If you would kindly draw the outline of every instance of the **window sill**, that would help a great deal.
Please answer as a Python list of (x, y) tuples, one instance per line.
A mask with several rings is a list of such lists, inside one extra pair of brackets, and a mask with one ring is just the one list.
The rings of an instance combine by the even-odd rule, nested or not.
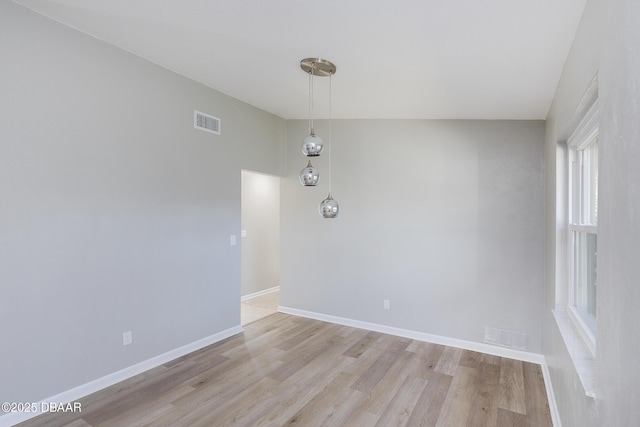
[(586, 396), (595, 398), (594, 378), (595, 368), (595, 360), (579, 332), (566, 311), (558, 310), (552, 310), (552, 311), (560, 332), (582, 385)]

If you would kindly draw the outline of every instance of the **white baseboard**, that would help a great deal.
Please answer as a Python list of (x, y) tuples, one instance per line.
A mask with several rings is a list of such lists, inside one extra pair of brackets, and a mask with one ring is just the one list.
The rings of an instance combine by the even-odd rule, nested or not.
[(287, 314), (329, 322), (403, 337), (431, 343), (438, 344), (475, 351), (498, 356), (508, 358), (529, 362), (541, 365), (544, 361), (544, 355), (495, 346), (488, 344), (469, 341), (435, 335), (378, 324), (302, 310), (280, 306), (277, 311)]
[(545, 359), (541, 366), (543, 376), (548, 399), (549, 406), (553, 425), (555, 427), (562, 427), (561, 419), (560, 416), (552, 384), (549, 370)]
[(270, 293), (280, 291), (280, 286), (276, 286), (271, 288), (259, 291), (251, 294), (247, 294), (247, 295), (241, 297), (241, 302)]
[(242, 332), (243, 328), (239, 325), (220, 332), (167, 352), (131, 366), (50, 397), (43, 400), (34, 405), (36, 412), (22, 413), (9, 413), (0, 417), (0, 427), (9, 427), (27, 420), (36, 416), (41, 415), (40, 409), (44, 405), (46, 407), (48, 403), (67, 403), (76, 401), (86, 396), (151, 369), (175, 359)]

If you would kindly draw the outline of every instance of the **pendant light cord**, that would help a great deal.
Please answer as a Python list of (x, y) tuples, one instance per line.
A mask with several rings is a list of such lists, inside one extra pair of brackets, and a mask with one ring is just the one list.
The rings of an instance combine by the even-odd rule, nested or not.
[(329, 187), (329, 195), (331, 198), (332, 170), (331, 166), (332, 144), (332, 101), (331, 97), (332, 93), (331, 74), (329, 74), (329, 151), (328, 155), (329, 159), (329, 177), (328, 181)]
[(313, 113), (313, 68), (316, 64), (312, 64), (312, 67), (309, 73), (309, 134), (314, 134)]

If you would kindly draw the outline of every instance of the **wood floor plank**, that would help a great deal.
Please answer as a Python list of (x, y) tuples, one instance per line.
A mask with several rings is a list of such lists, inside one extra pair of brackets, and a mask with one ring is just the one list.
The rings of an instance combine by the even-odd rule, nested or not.
[(363, 329), (359, 329), (344, 325), (342, 325), (335, 334), (342, 336), (346, 338), (350, 337), (350, 335), (354, 334), (358, 335), (358, 336), (367, 334), (369, 331)]
[(345, 373), (345, 368), (351, 364), (353, 360), (342, 355), (346, 347), (337, 346), (309, 362), (306, 366), (287, 378), (279, 389), (278, 395), (268, 414), (264, 414), (252, 424), (258, 426), (269, 422), (282, 425), (301, 409), (341, 373)]
[[(270, 423), (277, 425), (282, 425), (290, 419), (333, 381), (337, 375), (343, 374), (343, 368), (352, 362), (346, 358), (337, 357), (334, 359), (326, 359), (317, 363), (313, 371), (305, 372), (299, 372), (289, 377), (279, 388), (279, 392), (275, 403), (266, 413), (262, 414), (256, 419), (255, 426), (261, 426)], [(335, 364), (328, 363), (329, 360), (333, 360)]]
[(445, 400), (450, 388), (453, 377), (452, 376), (435, 372), (430, 377), (422, 394), (416, 403), (415, 407), (412, 412), (407, 424), (410, 426), (435, 426), (439, 417)]
[[(339, 329), (339, 325), (325, 323), (321, 323), (313, 328), (306, 331), (309, 335), (305, 337), (303, 331), (299, 337), (295, 337), (295, 340), (287, 340), (286, 346), (280, 345), (276, 347), (286, 351), (281, 360), (286, 363), (295, 362), (299, 357), (303, 357), (310, 352), (316, 353), (318, 348), (323, 346), (328, 343), (341, 342), (345, 339), (336, 333)], [(295, 343), (290, 342), (295, 341)]]
[(379, 427), (394, 426), (401, 427), (406, 425), (415, 407), (416, 403), (422, 394), (426, 386), (427, 381), (417, 377), (407, 376), (389, 404), (385, 409), (376, 426)]
[(114, 427), (140, 425), (145, 425), (151, 423), (154, 419), (159, 418), (175, 409), (170, 403), (177, 398), (187, 395), (194, 389), (187, 385), (182, 385), (169, 391), (156, 399), (149, 400), (140, 405), (137, 405), (128, 410), (107, 419), (97, 424), (92, 424), (96, 427)]
[(443, 353), (445, 346), (423, 342), (414, 341), (407, 347), (407, 351), (410, 351), (416, 354), (421, 362), (420, 364), (419, 371), (412, 373), (416, 376), (428, 380), (434, 371)]
[(551, 426), (550, 412), (540, 366), (439, 345), (279, 313), (246, 326), (244, 332), (169, 362), (81, 399), (82, 413), (49, 413), (23, 423), (20, 427), (95, 427), (124, 426), (177, 427), (210, 426), (273, 427), (294, 424), (306, 426), (447, 426), (521, 426), (542, 427)]
[(254, 356), (244, 353), (221, 364), (214, 366), (190, 379), (187, 383), (195, 388), (194, 395), (201, 395), (209, 393), (208, 390), (212, 388), (219, 388), (223, 385), (236, 383), (246, 377), (250, 378), (261, 377), (282, 364), (279, 359), (283, 352), (275, 348), (271, 348)]
[(417, 356), (413, 353), (405, 351), (397, 361), (388, 371), (371, 392), (367, 396), (358, 410), (358, 412), (365, 412), (380, 415), (382, 414), (400, 388), (408, 375), (413, 371), (412, 367), (416, 365), (419, 361)]
[(500, 365), (500, 397), (499, 408), (526, 415), (525, 399), (524, 380), (522, 362), (511, 359), (502, 358)]
[(481, 361), (481, 362), (486, 363), (497, 365), (500, 365), (501, 361), (501, 357), (494, 355), (486, 354), (482, 354)]
[(530, 423), (530, 421), (526, 415), (511, 411), (499, 408), (497, 418), (497, 427), (538, 427)]
[(434, 370), (441, 373), (449, 375), (455, 375), (459, 362), (464, 350), (458, 348), (450, 347), (446, 347), (443, 352)]
[(462, 366), (458, 366), (454, 377), (442, 407), (441, 413), (436, 423), (436, 426), (443, 427), (450, 427), (465, 426), (468, 418), (472, 403), (472, 399), (475, 393), (473, 386), (476, 380), (478, 373), (476, 369), (466, 367)]
[(367, 347), (361, 355), (357, 359), (351, 358), (351, 360), (355, 362), (345, 368), (345, 372), (350, 373), (358, 377), (362, 376), (364, 372), (368, 370), (379, 358), (381, 354), (385, 351), (385, 345), (388, 345), (388, 342), (383, 341), (383, 345), (379, 345), (379, 341), (383, 340), (384, 336), (382, 336), (371, 346)]
[(83, 419), (92, 425), (98, 425), (113, 416), (114, 412), (120, 414), (135, 408), (136, 406), (143, 405), (163, 394), (177, 387), (194, 376), (205, 371), (211, 367), (207, 364), (198, 364), (187, 360), (180, 364), (164, 370), (156, 369), (157, 374), (135, 387), (125, 389), (111, 395), (118, 398), (106, 400), (98, 399), (94, 405), (88, 404), (89, 414), (83, 415)]
[(76, 420), (67, 424), (65, 424), (65, 427), (92, 427), (92, 426), (82, 419), (76, 419)]
[[(173, 402), (174, 405), (188, 412), (192, 412), (202, 408), (210, 409), (214, 409), (218, 407), (234, 397), (238, 393), (255, 383), (268, 374), (273, 370), (280, 368), (284, 363), (269, 356), (270, 352), (266, 352), (251, 360), (251, 363), (246, 363), (239, 365), (231, 365), (235, 368), (224, 371), (214, 368), (215, 374), (205, 373), (207, 375), (213, 375), (207, 382), (197, 381), (194, 385), (194, 391), (187, 396), (178, 399)], [(279, 353), (276, 348), (273, 353)]]
[(474, 426), (482, 426), (495, 425), (497, 421), (497, 417), (499, 406), (499, 393), (500, 367), (497, 365), (479, 362), (478, 369), (478, 374), (474, 388), (475, 393), (472, 399), (472, 403), (467, 421), (467, 425)]
[(468, 350), (463, 350), (459, 362), (460, 365), (470, 367), (475, 369), (479, 369), (481, 361), (482, 354), (474, 351)]
[[(289, 337), (277, 346), (279, 348), (283, 350), (288, 351), (304, 342), (314, 338), (321, 331), (326, 329), (327, 325), (315, 323), (310, 323), (308, 324), (302, 324), (293, 329), (289, 335)], [(336, 333), (338, 328), (336, 327)]]
[(247, 405), (247, 401), (254, 401), (257, 396), (266, 396), (269, 392), (278, 386), (277, 382), (268, 377), (264, 377), (259, 381), (248, 386), (234, 395), (231, 399), (226, 400), (223, 404), (216, 405), (215, 411), (207, 411), (203, 413), (198, 413), (194, 420), (189, 420), (189, 425), (194, 427), (227, 426), (247, 426), (246, 419), (251, 416), (253, 409), (253, 405)]
[[(333, 344), (326, 348), (325, 352), (317, 354), (316, 357), (310, 359), (307, 364), (284, 379), (280, 387), (270, 389), (268, 393), (262, 396), (259, 403), (252, 408), (252, 413), (243, 418), (247, 425), (255, 426), (282, 425), (306, 404), (352, 361), (341, 354), (353, 344), (341, 335), (336, 334), (332, 340)], [(356, 339), (362, 334), (357, 334), (352, 337)]]
[(173, 407), (173, 410), (164, 414), (160, 417), (156, 418), (145, 425), (145, 427), (165, 427), (169, 426), (176, 427), (187, 427), (184, 423), (190, 413), (183, 410), (179, 408)]
[(363, 394), (353, 390), (349, 389), (355, 379), (352, 374), (341, 373), (299, 411), (290, 418), (284, 425), (318, 426), (331, 425), (339, 426), (344, 424), (346, 420), (362, 398)]
[(24, 427), (65, 427), (69, 426), (80, 427), (93, 427), (81, 418), (81, 414), (74, 413), (68, 412), (70, 413), (58, 413), (55, 417), (50, 413), (46, 413), (21, 423), (17, 426)]
[(552, 422), (542, 374), (540, 366), (530, 363), (523, 362), (524, 386), (526, 396), (525, 403), (527, 415), (531, 421), (532, 425), (541, 426), (552, 426)]
[(368, 348), (374, 344), (381, 334), (376, 332), (368, 332), (364, 337), (359, 340), (348, 349), (344, 354), (346, 356), (356, 358), (360, 357)]
[(265, 330), (253, 331), (253, 335), (244, 332), (238, 339), (233, 341), (226, 345), (220, 347), (217, 351), (223, 356), (230, 358), (237, 358), (239, 354), (254, 356), (263, 351), (269, 350), (275, 346), (275, 343), (280, 343), (284, 338), (288, 337), (287, 333), (295, 328), (296, 324), (291, 324)]
[(368, 395), (371, 391), (394, 363), (401, 357), (409, 343), (405, 341), (398, 341), (392, 343), (380, 356), (358, 379), (353, 385), (352, 388)]
[(294, 374), (317, 357), (339, 346), (344, 342), (344, 338), (335, 334), (335, 328), (328, 327), (317, 336), (317, 340), (307, 342), (306, 341), (293, 348), (281, 358), (283, 365), (273, 371), (268, 375), (274, 379), (281, 382), (285, 380), (290, 376)]
[(380, 417), (377, 415), (364, 411), (359, 411), (356, 413), (352, 414), (350, 418), (346, 421), (345, 426), (369, 427), (373, 427), (377, 424)]

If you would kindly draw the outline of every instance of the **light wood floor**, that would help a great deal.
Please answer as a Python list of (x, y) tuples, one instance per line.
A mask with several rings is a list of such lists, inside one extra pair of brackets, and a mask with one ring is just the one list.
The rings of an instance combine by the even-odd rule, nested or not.
[(270, 427), (288, 425), (311, 426), (483, 426), (551, 426), (551, 419), (540, 366), (533, 364), (278, 313), (245, 326), (245, 332), (156, 368), (82, 399), (82, 412), (78, 414), (45, 414), (20, 426), (265, 426)]

